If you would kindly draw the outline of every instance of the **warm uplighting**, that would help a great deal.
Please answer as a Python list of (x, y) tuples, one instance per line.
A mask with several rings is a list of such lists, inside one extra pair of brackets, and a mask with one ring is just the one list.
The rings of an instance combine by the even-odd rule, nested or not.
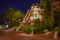
[(40, 22), (42, 20), (43, 16), (41, 15), (42, 13), (42, 9), (36, 4), (35, 4), (31, 6), (31, 9), (28, 9), (28, 10), (25, 17), (24, 16), (23, 23), (28, 24), (26, 23), (31, 23), (29, 24), (33, 23), (34, 20), (39, 19), (40, 19)]

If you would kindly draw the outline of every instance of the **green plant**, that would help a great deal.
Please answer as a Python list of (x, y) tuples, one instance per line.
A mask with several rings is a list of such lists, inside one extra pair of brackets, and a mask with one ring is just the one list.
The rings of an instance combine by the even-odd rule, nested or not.
[(24, 31), (25, 33), (30, 34), (33, 29), (34, 29), (33, 25), (31, 25), (27, 27)]
[(6, 11), (6, 19), (8, 22), (9, 27), (15, 26), (19, 26), (20, 24), (20, 23), (25, 15), (24, 13), (19, 10), (15, 10), (12, 8), (7, 8)]

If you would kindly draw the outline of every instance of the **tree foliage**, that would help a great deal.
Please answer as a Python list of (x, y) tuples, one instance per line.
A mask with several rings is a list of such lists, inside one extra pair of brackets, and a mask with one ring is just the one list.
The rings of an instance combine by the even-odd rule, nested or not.
[[(45, 24), (46, 24), (46, 26), (51, 27), (51, 30), (52, 30), (54, 24), (54, 13), (52, 12), (52, 8), (51, 8), (51, 1), (50, 0), (41, 0), (40, 2), (42, 3), (40, 3), (42, 5), (42, 4), (45, 4), (43, 6), (44, 7), (44, 14), (43, 14), (45, 18)], [(41, 1), (42, 1), (42, 2)]]
[(21, 11), (12, 9), (13, 8), (7, 8), (6, 10), (7, 14), (6, 15), (6, 19), (9, 23), (9, 26), (18, 26), (19, 24), (22, 20), (25, 14), (24, 15)]

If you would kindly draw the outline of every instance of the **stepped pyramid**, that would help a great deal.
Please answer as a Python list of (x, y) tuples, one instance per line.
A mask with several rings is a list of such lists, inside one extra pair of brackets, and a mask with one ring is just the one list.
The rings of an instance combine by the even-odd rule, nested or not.
[(42, 22), (43, 21), (42, 10), (38, 4), (39, 3), (33, 3), (30, 9), (28, 9), (28, 10), (25, 17), (23, 18), (23, 22), (21, 22), (21, 26), (26, 27), (24, 26), (32, 25), (35, 20), (38, 19)]

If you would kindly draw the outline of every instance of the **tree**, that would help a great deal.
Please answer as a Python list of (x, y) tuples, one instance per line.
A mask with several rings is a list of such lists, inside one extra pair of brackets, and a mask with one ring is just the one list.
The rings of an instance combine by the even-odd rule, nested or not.
[(51, 27), (51, 31), (52, 30), (54, 23), (54, 13), (52, 11), (51, 1), (49, 0), (40, 0), (41, 4), (40, 2), (40, 5), (43, 5), (44, 9), (44, 13), (43, 14), (45, 17), (45, 22), (46, 26)]
[[(44, 5), (45, 12), (45, 16), (47, 23), (46, 24), (50, 26), (51, 26), (51, 31), (55, 30), (54, 33), (55, 31), (54, 35), (55, 33), (55, 37), (56, 39), (58, 33), (60, 36), (60, 17), (59, 19), (60, 15), (60, 1), (58, 0), (49, 0), (45, 1), (41, 0), (40, 2), (42, 3), (40, 3), (41, 5), (44, 4), (43, 7)], [(55, 4), (56, 4), (56, 5), (55, 6)], [(47, 22), (47, 20), (48, 20), (48, 21)], [(57, 30), (57, 28), (58, 28), (58, 29)]]
[(12, 26), (18, 26), (19, 24), (22, 20), (25, 14), (24, 15), (21, 11), (12, 9), (13, 8), (7, 8), (6, 10), (7, 14), (6, 15), (6, 19), (9, 23), (10, 28)]

